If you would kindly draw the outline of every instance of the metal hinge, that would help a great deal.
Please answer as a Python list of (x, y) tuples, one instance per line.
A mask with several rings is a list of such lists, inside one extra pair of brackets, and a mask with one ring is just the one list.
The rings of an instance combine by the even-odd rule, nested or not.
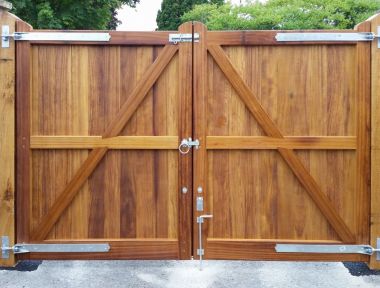
[(8, 25), (2, 25), (2, 32), (1, 36), (2, 40), (2, 48), (9, 48), (10, 39), (12, 38), (16, 41), (55, 41), (86, 42), (109, 42), (112, 36), (108, 33), (100, 33), (70, 32), (59, 32), (61, 31), (53, 32), (16, 32), (10, 35), (10, 30)]
[(378, 248), (374, 248), (369, 245), (325, 245), (303, 244), (277, 244), (275, 248), (276, 252), (283, 253), (313, 253), (344, 254), (357, 254), (372, 255), (377, 252), (377, 260), (380, 260), (380, 237), (377, 240), (377, 246)]
[(329, 41), (338, 42), (350, 42), (373, 41), (378, 39), (378, 46), (380, 49), (380, 41), (379, 37), (380, 33), (380, 25), (378, 28), (378, 35), (374, 33), (370, 32), (352, 33), (328, 33), (330, 32), (318, 33), (301, 32), (293, 33), (277, 33), (275, 38), (279, 42), (331, 42)]
[(193, 34), (169, 34), (169, 42), (173, 44), (184, 43), (195, 42), (199, 42), (200, 37), (198, 32)]
[(97, 253), (107, 252), (111, 249), (108, 243), (98, 243), (84, 244), (86, 243), (78, 244), (24, 244), (15, 244), (14, 246), (10, 246), (9, 237), (5, 236), (0, 237), (2, 241), (1, 245), (2, 259), (8, 259), (11, 251), (15, 254), (30, 253), (92, 253), (97, 252)]

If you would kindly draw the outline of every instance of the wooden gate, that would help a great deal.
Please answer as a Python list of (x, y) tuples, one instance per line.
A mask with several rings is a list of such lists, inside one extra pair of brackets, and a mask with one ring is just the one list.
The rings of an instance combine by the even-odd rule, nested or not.
[[(50, 254), (30, 253), (29, 258), (98, 259), (140, 259), (191, 258), (191, 194), (179, 194), (179, 187), (191, 185), (191, 155), (180, 157), (177, 149), (179, 138), (191, 136), (191, 60), (192, 44), (173, 45), (168, 43), (169, 32), (136, 33), (130, 32), (111, 32), (111, 42), (104, 44), (95, 43), (38, 41), (17, 42), (17, 191), (17, 241), (31, 243), (88, 243), (105, 242), (110, 243), (111, 249), (109, 253), (89, 254), (84, 253)], [(181, 25), (180, 33), (192, 33), (192, 23)], [(26, 24), (19, 22), (16, 30), (24, 32), (31, 29)]]
[[(370, 87), (371, 43), (348, 42), (335, 42), (317, 43), (305, 42), (279, 43), (275, 38), (277, 31), (258, 31), (208, 32), (202, 24), (195, 24), (194, 32), (199, 33), (202, 44), (194, 45), (194, 116), (195, 137), (207, 144), (194, 154), (194, 187), (202, 186), (203, 192), (194, 196), (204, 196), (206, 209), (194, 214), (210, 214), (214, 217), (204, 222), (205, 257), (211, 259), (310, 259), (368, 261), (368, 256), (349, 254), (277, 254), (274, 248), (276, 243), (307, 243), (311, 244), (356, 243), (369, 243), (369, 215)], [(365, 22), (356, 29), (362, 32), (371, 32), (371, 23)]]
[[(230, 31), (209, 32), (201, 23), (185, 23), (178, 32), (193, 35), (193, 42), (169, 44), (169, 32), (110, 32), (111, 40), (107, 43), (40, 41), (17, 41), (17, 149), (16, 153), (17, 229), (17, 243), (111, 243), (110, 253), (29, 254), (18, 257), (25, 259), (189, 259), (199, 252), (197, 217), (210, 213), (214, 217), (205, 221), (202, 232), (206, 259), (334, 260), (369, 261), (369, 256), (353, 254), (277, 254), (274, 248), (276, 243), (339, 244), (374, 244), (380, 223), (375, 213), (370, 224), (370, 148), (371, 72), (371, 46), (371, 42), (304, 42), (278, 43), (275, 31)], [(199, 140), (201, 146), (182, 156), (177, 149), (181, 140), (190, 137)], [(374, 30), (370, 22), (365, 22), (355, 29), (361, 32)], [(17, 30), (23, 32), (32, 31), (31, 27), (19, 20)]]

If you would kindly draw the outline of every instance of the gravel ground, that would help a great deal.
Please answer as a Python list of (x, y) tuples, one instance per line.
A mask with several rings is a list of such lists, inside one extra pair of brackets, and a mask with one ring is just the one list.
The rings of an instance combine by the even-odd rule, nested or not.
[(369, 271), (365, 264), (357, 263), (291, 262), (264, 262), (242, 261), (205, 261), (203, 271), (199, 271), (197, 261), (45, 261), (41, 262), (35, 261), (24, 261), (15, 268), (11, 269), (0, 269), (0, 287), (34, 288), (49, 287), (59, 288), (72, 287), (91, 288), (135, 287), (160, 288), (164, 287), (173, 288), (178, 288), (241, 287), (279, 287), (284, 288), (289, 287), (294, 288), (301, 287), (336, 288), (367, 287), (371, 288), (380, 287), (380, 272)]

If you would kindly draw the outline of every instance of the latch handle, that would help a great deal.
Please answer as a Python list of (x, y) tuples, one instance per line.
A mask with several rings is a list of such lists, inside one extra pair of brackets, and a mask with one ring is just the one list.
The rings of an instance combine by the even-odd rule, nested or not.
[(187, 138), (189, 139), (183, 139), (180, 144), (178, 150), (179, 148), (179, 152), (184, 155), (189, 153), (192, 147), (195, 147), (196, 149), (200, 149), (199, 148), (200, 143), (198, 139), (197, 139), (193, 141), (192, 138)]

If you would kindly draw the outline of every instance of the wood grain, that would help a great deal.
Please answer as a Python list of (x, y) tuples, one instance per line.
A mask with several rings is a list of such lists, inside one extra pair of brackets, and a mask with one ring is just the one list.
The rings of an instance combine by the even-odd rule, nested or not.
[[(355, 240), (353, 235), (349, 228), (341, 217), (336, 211), (333, 205), (326, 195), (321, 189), (309, 172), (298, 158), (294, 151), (290, 149), (279, 148), (278, 151), (292, 170), (298, 179), (303, 185), (309, 195), (335, 230), (341, 239), (349, 243), (354, 242)], [(256, 120), (268, 136), (279, 138), (284, 138), (277, 126), (263, 108), (247, 85), (241, 77), (220, 46), (208, 46), (208, 50), (230, 83), (234, 88)]]
[[(31, 48), (29, 42), (16, 42), (16, 49), (16, 114), (17, 112), (16, 121), (16, 189), (17, 193), (16, 206), (16, 227), (17, 242), (29, 242), (29, 227), (30, 187), (30, 148), (29, 150), (30, 142), (30, 72)], [(33, 29), (29, 25), (21, 21), (16, 21), (16, 31), (21, 32), (27, 32)]]
[[(201, 23), (197, 22), (194, 22), (194, 33), (199, 33), (201, 41), (194, 44), (193, 49), (193, 123), (194, 139), (198, 139), (202, 145), (194, 152), (193, 159), (193, 185), (194, 189), (193, 198), (193, 254), (194, 258), (198, 258), (197, 253), (199, 235), (198, 234), (198, 225), (196, 221), (196, 217), (211, 212), (208, 199), (207, 170), (207, 152), (205, 142), (206, 142), (207, 124), (207, 93), (208, 89), (207, 76), (207, 69), (206, 65), (207, 61), (207, 27)], [(196, 200), (200, 195), (204, 200), (204, 211), (196, 211)], [(207, 230), (208, 224), (206, 220), (203, 226), (206, 232)], [(202, 194), (198, 194), (198, 187), (202, 188)], [(205, 234), (203, 234), (203, 244), (207, 238)]]
[(280, 148), (295, 149), (299, 149), (338, 150), (355, 150), (357, 146), (357, 141), (356, 137), (290, 137), (278, 138), (258, 136), (207, 136), (207, 149), (276, 149)]
[(207, 259), (219, 259), (242, 260), (264, 260), (287, 261), (346, 261), (363, 262), (368, 261), (368, 256), (357, 254), (322, 254), (300, 253), (277, 253), (274, 246), (278, 243), (287, 243), (294, 244), (292, 243), (305, 244), (339, 244), (339, 243), (320, 241), (292, 241), (273, 239), (265, 239), (258, 241), (251, 241), (235, 239), (234, 240), (218, 239), (208, 239), (207, 248), (208, 246), (207, 255)]
[[(113, 119), (108, 125), (103, 135), (104, 138), (110, 138), (118, 135), (132, 116), (151, 88), (177, 51), (177, 47), (173, 46), (166, 46), (161, 54), (149, 68), (129, 96)], [(107, 152), (107, 148), (96, 148), (91, 152), (86, 160), (75, 175), (58, 197), (47, 213), (42, 218), (38, 227), (30, 234), (33, 240), (44, 240), (48, 234), (64, 211), (72, 201), (84, 183), (92, 173)], [(101, 102), (105, 99), (100, 97), (97, 106), (91, 106), (97, 109), (102, 109)], [(101, 83), (99, 79), (95, 79), (96, 80), (89, 83)], [(101, 121), (104, 114), (100, 117), (96, 117), (97, 121)], [(96, 174), (94, 179), (99, 179), (103, 177)], [(94, 189), (98, 189), (98, 183), (94, 185)], [(101, 199), (97, 199), (95, 203), (101, 203)], [(102, 90), (107, 88), (103, 85)], [(102, 121), (100, 125), (104, 124)], [(98, 129), (102, 127), (101, 125)]]
[(121, 136), (109, 138), (102, 138), (102, 136), (32, 136), (30, 141), (31, 149), (92, 149), (97, 148), (120, 149), (178, 149), (178, 136)]
[[(355, 42), (344, 42), (340, 41), (318, 42), (309, 41), (303, 42), (278, 42), (275, 37), (276, 37), (277, 33), (289, 33), (304, 32), (306, 31), (299, 31), (295, 30), (291, 31), (284, 31), (279, 30), (275, 31), (212, 31), (208, 33), (208, 45), (224, 45), (229, 46), (233, 45), (240, 46), (250, 45), (261, 46), (267, 46), (271, 45), (280, 46), (287, 46), (310, 45), (354, 45), (357, 43)], [(310, 33), (320, 32), (325, 33), (332, 33), (336, 32), (343, 33), (355, 33), (355, 30), (341, 30), (337, 31), (331, 30), (328, 31), (324, 30), (314, 30), (306, 32)]]
[[(180, 259), (190, 259), (192, 255), (192, 224), (193, 226), (192, 204), (193, 186), (193, 153), (188, 153), (190, 154), (180, 156), (178, 169), (179, 177), (179, 189), (178, 193), (180, 193), (179, 201), (179, 229)], [(179, 43), (179, 81), (180, 109), (180, 139), (186, 139), (192, 136), (193, 132), (193, 62), (192, 54), (193, 52), (193, 43)], [(179, 32), (183, 34), (193, 34), (193, 26), (191, 22), (180, 25)], [(187, 188), (188, 193), (181, 193), (183, 187)]]
[[(4, 168), (0, 176), (0, 235), (9, 236), (10, 245), (14, 244), (16, 239), (15, 230), (15, 129), (15, 78), (15, 47), (13, 42), (11, 48), (0, 48), (0, 96), (0, 109), (1, 113), (0, 120), (2, 124), (0, 130), (0, 162)], [(0, 6), (0, 27), (3, 25), (8, 25), (11, 33), (15, 30), (16, 17), (4, 10)], [(0, 266), (12, 266), (16, 263), (13, 255), (8, 259), (0, 259)]]
[[(371, 160), (371, 193), (370, 200), (371, 198), (370, 211), (370, 243), (375, 248), (377, 244), (377, 240), (380, 236), (380, 212), (379, 208), (380, 204), (380, 181), (379, 177), (380, 173), (380, 121), (379, 113), (380, 105), (380, 72), (379, 68), (380, 62), (380, 52), (376, 41), (373, 41), (371, 49)], [(380, 15), (378, 14), (370, 18), (372, 32), (377, 33), (377, 28), (380, 24)], [(369, 265), (371, 269), (380, 269), (380, 263), (374, 255), (370, 260)]]

